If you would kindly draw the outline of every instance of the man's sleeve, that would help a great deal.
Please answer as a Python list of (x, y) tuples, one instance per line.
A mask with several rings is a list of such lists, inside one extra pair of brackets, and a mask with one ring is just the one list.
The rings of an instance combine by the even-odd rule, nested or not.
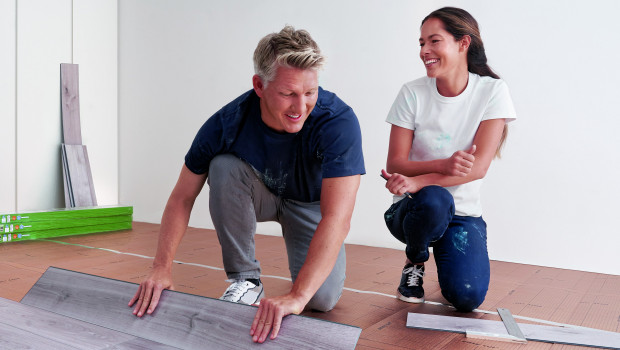
[(324, 125), (320, 149), (320, 154), (323, 158), (322, 165), (322, 174), (323, 178), (341, 177), (361, 174), (365, 174), (365, 168), (362, 147), (362, 137), (359, 122), (355, 114), (351, 108), (347, 108), (344, 112), (332, 119)]
[(208, 173), (210, 163), (213, 158), (223, 150), (224, 146), (222, 140), (223, 128), (221, 118), (216, 114), (207, 120), (199, 130), (193, 141), (191, 146), (185, 157), (185, 166), (191, 171), (196, 174), (203, 174)]

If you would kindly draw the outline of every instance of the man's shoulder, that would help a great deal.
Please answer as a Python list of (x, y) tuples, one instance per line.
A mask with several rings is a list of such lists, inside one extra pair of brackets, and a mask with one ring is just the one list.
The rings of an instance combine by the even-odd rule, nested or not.
[(248, 110), (252, 110), (252, 106), (259, 103), (255, 102), (258, 98), (253, 90), (249, 90), (240, 95), (222, 107), (208, 118), (201, 128), (197, 136), (200, 140), (205, 141), (212, 139), (214, 135), (219, 135), (218, 137), (228, 135), (227, 140), (231, 139), (229, 135), (234, 135), (243, 123)]
[(352, 108), (338, 97), (335, 93), (320, 88), (317, 102), (309, 117), (306, 121), (303, 129), (306, 133), (318, 137), (314, 140), (323, 140), (326, 145), (330, 145), (335, 139), (345, 139), (349, 140), (354, 139), (361, 138), (361, 132), (358, 118)]
[(334, 93), (319, 87), (319, 95), (314, 109), (312, 114), (326, 116), (326, 115), (333, 116), (350, 113), (354, 115), (351, 107), (342, 100)]
[(257, 98), (255, 91), (252, 88), (237, 97), (230, 102), (223, 106), (216, 114), (223, 117), (227, 117), (238, 114), (241, 111), (245, 110), (251, 103), (253, 101)]

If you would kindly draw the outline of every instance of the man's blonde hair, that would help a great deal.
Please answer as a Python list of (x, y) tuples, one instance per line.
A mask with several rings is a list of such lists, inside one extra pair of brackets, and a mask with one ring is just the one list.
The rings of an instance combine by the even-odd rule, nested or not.
[(271, 33), (260, 40), (253, 55), (255, 73), (261, 78), (262, 82), (266, 85), (275, 78), (275, 74), (278, 66), (282, 66), (303, 69), (319, 69), (323, 66), (325, 59), (316, 43), (306, 30), (296, 30), (293, 26), (287, 25), (278, 33)]

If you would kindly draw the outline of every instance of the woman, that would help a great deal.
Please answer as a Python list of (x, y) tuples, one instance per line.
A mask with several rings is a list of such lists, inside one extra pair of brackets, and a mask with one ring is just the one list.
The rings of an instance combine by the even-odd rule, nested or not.
[(422, 279), (424, 275), (424, 263), (429, 259), (429, 246), (433, 247), (440, 287), (444, 296), (457, 310), (468, 312), (479, 306), (485, 298), (489, 283), (490, 271), (486, 240), (486, 224), (482, 218), (479, 188), (493, 158), (498, 155), (506, 136), (506, 123), (517, 118), (506, 84), (489, 68), (476, 20), (467, 12), (459, 8), (445, 7), (433, 12), (422, 21), (420, 43), (420, 55), (428, 76), (406, 83), (401, 89), (387, 117), (387, 122), (392, 124), (386, 171), (381, 174), (387, 179), (386, 188), (395, 195), (395, 203), (385, 212), (385, 221), (391, 233), (406, 245), (406, 261), (398, 291), (400, 300), (419, 304), (425, 300)]

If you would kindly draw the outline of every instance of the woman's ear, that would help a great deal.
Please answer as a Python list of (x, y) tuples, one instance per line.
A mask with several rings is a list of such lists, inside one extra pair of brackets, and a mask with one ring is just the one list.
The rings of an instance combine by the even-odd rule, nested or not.
[(465, 35), (461, 38), (460, 42), (461, 48), (463, 51), (467, 51), (471, 43), (471, 38), (469, 35)]

